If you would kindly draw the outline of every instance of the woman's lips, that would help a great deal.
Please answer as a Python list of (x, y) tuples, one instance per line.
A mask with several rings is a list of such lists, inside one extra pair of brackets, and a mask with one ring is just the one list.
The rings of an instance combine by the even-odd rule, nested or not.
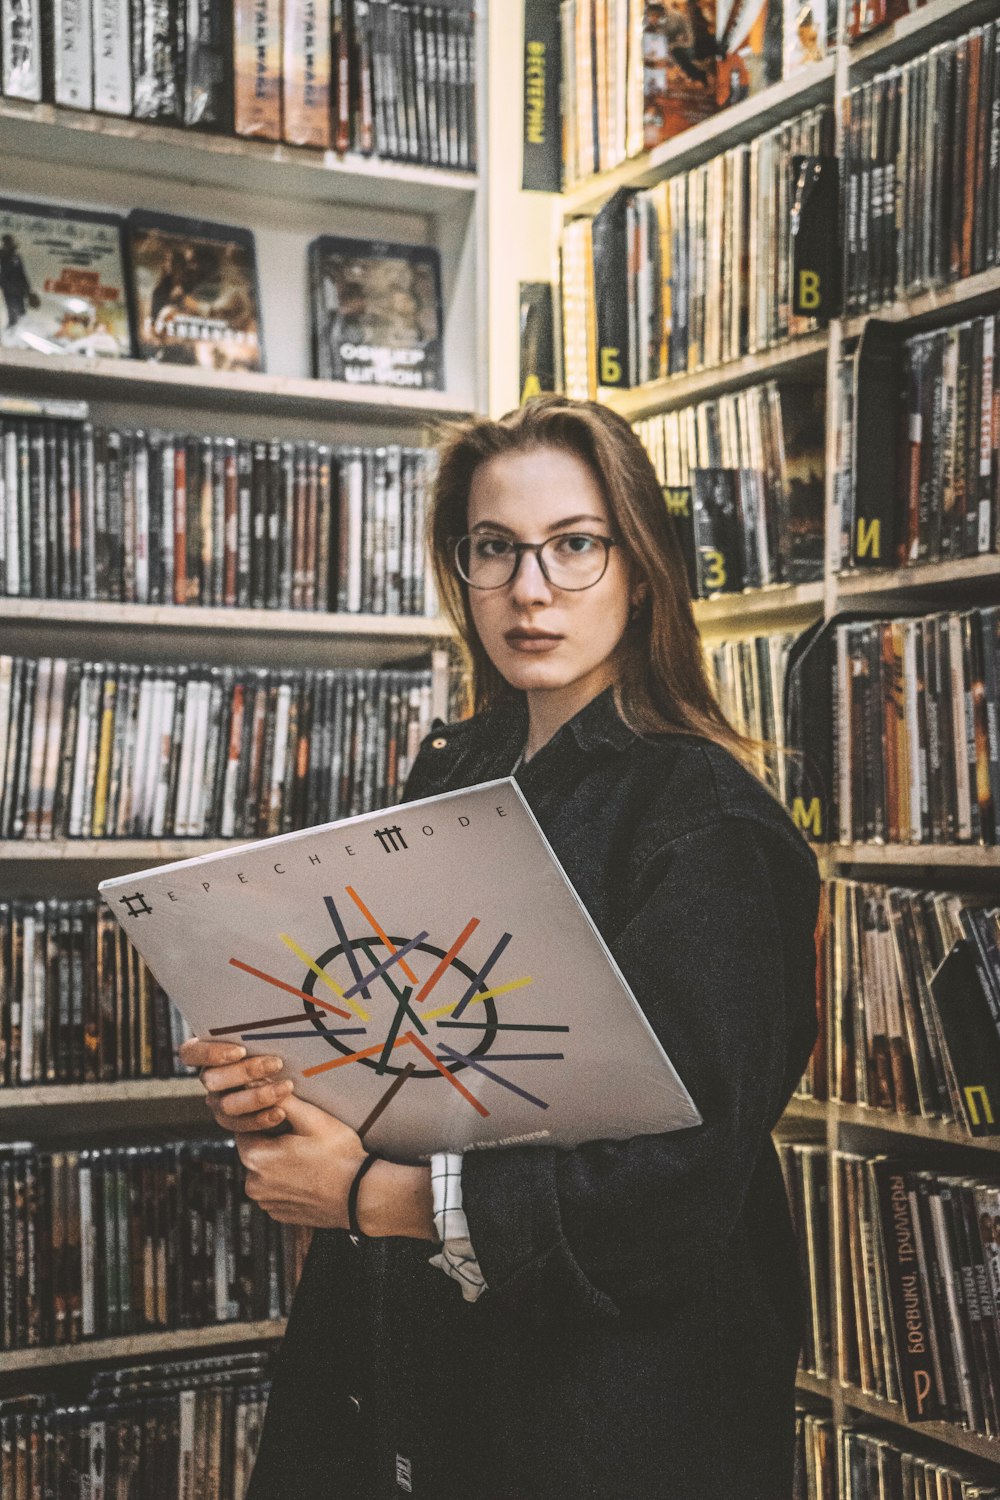
[(542, 654), (552, 650), (560, 644), (563, 638), (557, 635), (528, 635), (511, 632), (504, 637), (511, 649), (529, 654)]

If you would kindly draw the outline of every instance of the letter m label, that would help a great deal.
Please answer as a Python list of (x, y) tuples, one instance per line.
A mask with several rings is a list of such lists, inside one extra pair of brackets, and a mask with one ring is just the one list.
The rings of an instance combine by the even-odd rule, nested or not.
[(822, 814), (819, 796), (814, 796), (807, 805), (803, 797), (796, 797), (793, 802), (792, 814), (795, 824), (804, 832), (818, 840), (822, 838)]

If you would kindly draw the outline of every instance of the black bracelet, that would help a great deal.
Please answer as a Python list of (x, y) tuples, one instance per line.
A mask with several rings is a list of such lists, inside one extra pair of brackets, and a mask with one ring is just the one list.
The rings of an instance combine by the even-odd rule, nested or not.
[(366, 1155), (356, 1172), (349, 1190), (347, 1207), (348, 1215), (349, 1231), (353, 1240), (357, 1244), (359, 1240), (367, 1237), (360, 1228), (357, 1217), (357, 1206), (360, 1184), (366, 1173), (379, 1158), (377, 1154), (371, 1153)]

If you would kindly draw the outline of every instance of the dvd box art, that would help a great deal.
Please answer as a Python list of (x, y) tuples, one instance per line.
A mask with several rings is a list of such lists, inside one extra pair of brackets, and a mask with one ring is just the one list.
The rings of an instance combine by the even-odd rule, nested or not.
[(166, 363), (196, 365), (204, 369), (258, 371), (264, 368), (261, 311), (253, 233), (244, 229), (135, 210), (128, 218), (126, 228), (130, 288), (139, 358)]
[(444, 389), (440, 253), (431, 247), (321, 236), (310, 245), (310, 279), (313, 319), (314, 370), (317, 377), (357, 384), (385, 385), (418, 389)]
[(131, 36), (129, 0), (94, 0), (92, 16), (94, 71), (94, 109), (119, 116), (128, 116), (132, 113)]
[(0, 4), (0, 30), (2, 32), (2, 91), (4, 95), (32, 102), (41, 102), (43, 75), (40, 0), (3, 0)]
[(181, 91), (179, 85), (179, 28), (181, 16), (173, 0), (132, 0), (132, 53), (133, 113), (136, 118), (177, 122), (181, 119)]
[(723, 107), (740, 102), (782, 79), (782, 0), (719, 0), (717, 18), (718, 72), (716, 90), (718, 105)]
[(642, 49), (644, 88), (644, 146), (648, 150), (716, 112), (717, 45), (716, 40), (716, 0), (646, 0), (642, 28)]
[(291, 144), (330, 149), (332, 119), (330, 94), (331, 70), (330, 7), (317, 0), (285, 0), (284, 11), (283, 82), (284, 139)]
[(233, 0), (235, 95), (235, 130), (237, 134), (277, 141), (282, 138), (282, 6), (279, 0)]
[(91, 7), (88, 0), (54, 0), (52, 7), (52, 73), (51, 92), (56, 104), (86, 110), (93, 109), (93, 71)]
[(29, 349), (48, 354), (74, 353), (107, 357), (129, 357), (131, 346), (122, 256), (120, 221), (113, 216), (50, 205), (0, 199), (0, 347)]
[(199, 126), (228, 130), (232, 128), (232, 85), (230, 61), (232, 53), (232, 15), (230, 7), (217, 5), (211, 0), (186, 0), (182, 31), (183, 69), (183, 123), (187, 126)]

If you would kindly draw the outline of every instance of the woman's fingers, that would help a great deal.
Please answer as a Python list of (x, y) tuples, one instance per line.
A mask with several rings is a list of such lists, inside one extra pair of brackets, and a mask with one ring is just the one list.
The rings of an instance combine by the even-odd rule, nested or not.
[(274, 1108), (293, 1091), (293, 1083), (286, 1081), (252, 1087), (237, 1088), (230, 1092), (209, 1091), (208, 1098), (209, 1107), (222, 1124)]
[(250, 1088), (273, 1079), (283, 1068), (282, 1059), (271, 1056), (246, 1058), (242, 1061), (222, 1066), (203, 1066), (201, 1072), (202, 1083), (209, 1092), (218, 1093), (230, 1090)]
[(213, 1113), (217, 1124), (224, 1129), (240, 1137), (246, 1134), (268, 1131), (282, 1122), (286, 1118), (283, 1108), (277, 1107), (260, 1112), (254, 1112), (244, 1116), (224, 1115), (213, 1109)]
[(209, 1041), (196, 1037), (187, 1039), (179, 1048), (179, 1055), (182, 1062), (199, 1068), (237, 1062), (246, 1057), (246, 1048), (234, 1043), (219, 1041)]

